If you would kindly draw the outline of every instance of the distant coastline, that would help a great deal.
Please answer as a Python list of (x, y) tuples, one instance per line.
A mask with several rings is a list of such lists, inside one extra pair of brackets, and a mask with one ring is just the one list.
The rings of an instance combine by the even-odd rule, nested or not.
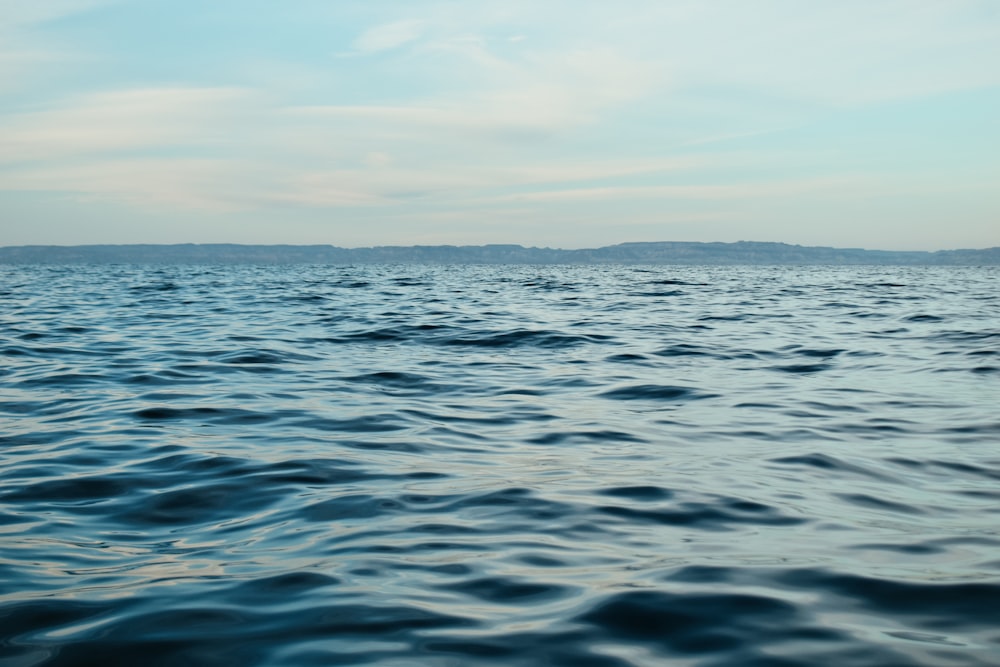
[(679, 265), (908, 265), (975, 266), (1000, 264), (1000, 247), (933, 251), (902, 251), (803, 246), (775, 242), (740, 242), (733, 243), (711, 242), (645, 242), (625, 243), (597, 248), (572, 250), (499, 244), (474, 246), (429, 245), (346, 248), (328, 245), (150, 244), (55, 246), (57, 245), (0, 246), (0, 264), (381, 264), (404, 263), (467, 264), (656, 264)]

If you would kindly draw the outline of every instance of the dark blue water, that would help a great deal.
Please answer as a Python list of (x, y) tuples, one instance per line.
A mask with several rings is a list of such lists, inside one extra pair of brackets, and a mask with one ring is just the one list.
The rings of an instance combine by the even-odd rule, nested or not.
[(881, 268), (389, 267), (3, 267), (0, 294), (0, 665), (553, 665), (600, 667), (671, 665), (998, 665), (1000, 653), (1000, 275), (996, 269)]

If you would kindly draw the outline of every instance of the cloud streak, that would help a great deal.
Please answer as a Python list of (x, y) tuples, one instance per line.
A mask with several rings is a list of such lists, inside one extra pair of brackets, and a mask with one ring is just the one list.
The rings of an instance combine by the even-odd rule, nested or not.
[(424, 28), (423, 22), (416, 20), (403, 20), (376, 26), (365, 31), (354, 41), (353, 46), (357, 52), (365, 54), (373, 54), (398, 48), (419, 38)]
[(243, 110), (247, 94), (243, 91), (224, 88), (140, 88), (90, 94), (64, 101), (55, 108), (8, 115), (0, 121), (0, 163), (48, 160), (162, 147), (174, 147), (195, 144), (202, 148), (216, 140), (215, 131), (225, 137), (224, 128)]

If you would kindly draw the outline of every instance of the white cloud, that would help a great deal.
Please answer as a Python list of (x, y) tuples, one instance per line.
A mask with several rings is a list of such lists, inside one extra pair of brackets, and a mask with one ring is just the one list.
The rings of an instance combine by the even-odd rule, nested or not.
[(992, 12), (991, 3), (978, 0), (886, 0), (882, 2), (794, 3), (777, 0), (748, 3), (710, 2), (666, 3), (626, 19), (636, 43), (652, 49), (674, 71), (680, 83), (687, 86), (734, 86), (736, 94), (754, 91), (768, 91), (839, 106), (855, 106), (1000, 83), (1000, 68), (993, 66), (1000, 56), (1000, 21), (976, 20), (976, 11)]
[(19, 49), (14, 49), (0, 45), (0, 91), (8, 91), (14, 88), (19, 83), (27, 79), (29, 73), (35, 70), (41, 65), (49, 64), (55, 62), (69, 60), (65, 55), (42, 50), (25, 48)]
[(804, 178), (789, 177), (767, 181), (694, 184), (686, 185), (658, 185), (586, 186), (515, 193), (498, 197), (493, 201), (520, 203), (555, 203), (654, 200), (702, 200), (708, 202), (740, 201), (745, 202), (762, 202), (768, 206), (775, 203), (793, 202), (800, 207), (803, 196), (819, 201), (844, 198), (858, 203), (880, 198), (889, 199), (908, 198), (921, 195), (987, 194), (990, 190), (982, 184), (961, 184), (941, 183), (932, 175), (921, 176), (875, 173), (850, 173)]
[[(689, 157), (530, 161), (493, 154), (508, 147), (493, 134), (515, 127), (559, 127), (576, 118), (570, 105), (551, 116), (522, 108), (527, 99), (493, 108), (499, 95), (469, 99), (463, 109), (417, 109), (401, 107), (276, 108), (246, 91), (224, 88), (148, 88), (113, 91), (67, 99), (54, 108), (6, 117), (0, 126), (0, 165), (5, 164), (0, 190), (61, 191), (138, 205), (212, 211), (246, 209), (285, 204), (313, 207), (389, 206), (421, 199), (438, 205), (492, 196), (504, 189), (583, 181), (590, 182), (708, 166), (719, 158)], [(469, 136), (479, 136), (479, 160), (467, 161)], [(158, 158), (149, 151), (170, 151)], [(341, 166), (331, 169), (321, 167), (330, 162)], [(374, 142), (392, 151), (371, 148)], [(204, 152), (218, 157), (192, 157)]]
[(629, 199), (697, 199), (718, 201), (736, 199), (780, 198), (818, 192), (854, 188), (865, 184), (866, 180), (862, 178), (828, 177), (815, 179), (799, 179), (760, 183), (677, 185), (630, 186), (605, 187), (601, 186), (511, 194), (501, 199), (506, 201), (523, 202), (527, 201), (540, 202), (578, 202)]
[(78, 64), (89, 59), (88, 55), (76, 53), (44, 35), (38, 30), (43, 24), (111, 4), (113, 0), (36, 0), (29, 2), (18, 0), (0, 0), (0, 91), (9, 94), (20, 86), (37, 78), (44, 68), (69, 64)]
[(598, 122), (603, 112), (632, 103), (665, 84), (663, 73), (649, 63), (625, 57), (609, 49), (581, 50), (563, 54), (531, 54), (520, 60), (505, 60), (487, 52), (481, 46), (468, 43), (458, 47), (453, 43), (436, 43), (428, 47), (453, 54), (462, 64), (471, 63), (480, 76), (477, 86), (459, 91), (446, 90), (426, 99), (387, 105), (333, 105), (291, 108), (287, 112), (316, 120), (324, 118), (330, 123), (360, 122), (372, 133), (399, 136), (401, 131), (412, 135), (417, 127), (425, 138), (427, 128), (446, 133), (438, 138), (447, 143), (453, 140), (456, 132), (510, 140), (519, 132), (530, 138)]
[(166, 207), (170, 210), (203, 211), (212, 212), (242, 210), (261, 204), (256, 188), (270, 186), (272, 175), (261, 173), (259, 166), (246, 164), (240, 161), (184, 158), (98, 160), (79, 164), (27, 168), (5, 174), (0, 180), (0, 189), (9, 190), (76, 193), (83, 199), (108, 200), (140, 208)]
[(243, 91), (225, 88), (146, 88), (97, 93), (66, 100), (57, 108), (0, 116), (0, 163), (55, 159), (168, 146), (175, 147), (193, 144), (204, 146), (217, 140), (217, 133), (239, 116), (247, 94)]
[(420, 200), (439, 204), (482, 200), (499, 201), (542, 201), (546, 194), (558, 199), (557, 193), (542, 193), (539, 197), (495, 196), (496, 192), (512, 188), (533, 187), (580, 181), (598, 181), (647, 174), (656, 174), (698, 166), (706, 166), (713, 159), (688, 157), (684, 158), (645, 160), (614, 160), (584, 162), (550, 162), (541, 164), (500, 166), (449, 164), (435, 164), (432, 169), (406, 168), (383, 165), (376, 169), (352, 169), (299, 172), (277, 190), (276, 199), (311, 206), (361, 206), (407, 204)]
[(419, 38), (423, 31), (424, 25), (422, 21), (414, 20), (403, 20), (376, 26), (364, 32), (354, 41), (353, 45), (356, 51), (363, 53), (375, 53), (395, 49)]
[(58, 19), (71, 15), (88, 11), (100, 7), (114, 4), (116, 0), (33, 0), (29, 2), (22, 0), (0, 0), (0, 16), (4, 17), (0, 23), (0, 32), (4, 32), (21, 27)]
[(373, 151), (366, 154), (362, 162), (367, 166), (373, 168), (384, 168), (390, 166), (393, 162), (392, 156), (384, 152), (377, 151)]

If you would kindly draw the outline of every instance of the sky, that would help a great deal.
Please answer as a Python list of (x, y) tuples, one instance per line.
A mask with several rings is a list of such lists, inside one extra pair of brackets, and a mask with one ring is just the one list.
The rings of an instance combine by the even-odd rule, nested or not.
[(638, 241), (778, 241), (805, 245), (926, 250), (1000, 246), (1000, 3), (996, 0), (671, 0), (458, 2), (429, 0), (0, 0), (0, 245), (124, 243), (317, 243), (344, 246), (507, 243), (575, 249)]

